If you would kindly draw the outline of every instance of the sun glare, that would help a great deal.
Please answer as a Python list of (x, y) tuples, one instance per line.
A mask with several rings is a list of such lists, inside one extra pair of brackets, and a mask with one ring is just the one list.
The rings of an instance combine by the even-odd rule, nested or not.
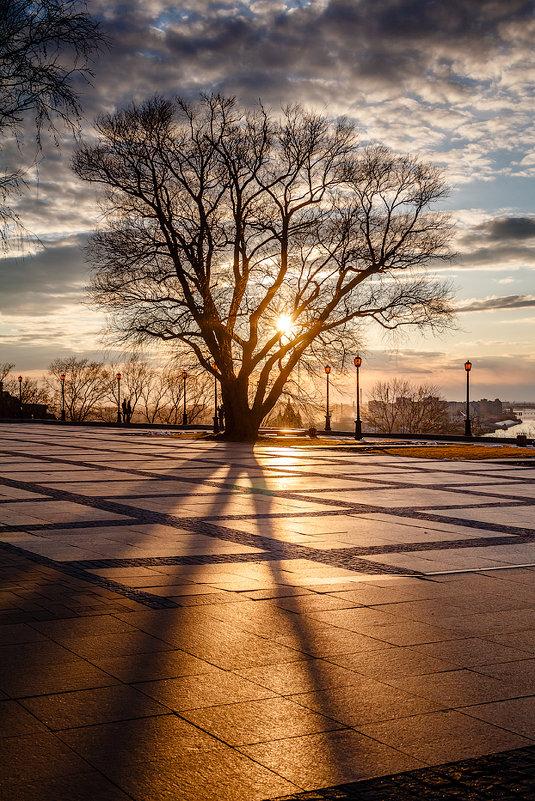
[(279, 316), (277, 323), (277, 329), (282, 333), (287, 333), (291, 329), (293, 325), (293, 321), (290, 315), (283, 314)]

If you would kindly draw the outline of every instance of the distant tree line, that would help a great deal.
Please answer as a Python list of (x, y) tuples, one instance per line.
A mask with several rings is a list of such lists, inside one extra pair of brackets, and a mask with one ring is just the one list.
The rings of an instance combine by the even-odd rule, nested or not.
[[(8, 363), (0, 364), (0, 381), (2, 388), (24, 404), (47, 404), (49, 410), (60, 420), (62, 409), (62, 375), (65, 375), (64, 396), (66, 419), (78, 422), (97, 420), (112, 422), (116, 420), (118, 407), (124, 400), (132, 411), (131, 422), (138, 423), (181, 424), (184, 405), (182, 369), (174, 362), (161, 366), (152, 365), (143, 355), (135, 352), (110, 362), (96, 361), (72, 356), (51, 362), (46, 375), (40, 380), (23, 376), (21, 383), (13, 372), (14, 364)], [(464, 418), (450, 416), (447, 402), (436, 385), (414, 383), (405, 379), (395, 378), (375, 383), (368, 394), (368, 402), (363, 404), (361, 410), (365, 433), (464, 433)], [(290, 378), (279, 401), (263, 421), (263, 425), (278, 428), (307, 428), (311, 426), (322, 427), (325, 413), (322, 375), (301, 385)], [(214, 408), (214, 377), (196, 367), (187, 370), (186, 393), (188, 423), (212, 424)], [(472, 416), (477, 434), (483, 432), (477, 415)], [(217, 383), (218, 405), (222, 403), (219, 382)], [(120, 398), (117, 374), (121, 375)]]
[[(13, 362), (0, 364), (0, 383), (5, 391), (24, 404), (46, 404), (50, 412), (59, 419), (63, 407), (61, 375), (65, 375), (64, 396), (66, 419), (78, 422), (97, 420), (111, 422), (117, 420), (117, 408), (126, 400), (132, 412), (131, 423), (181, 424), (184, 405), (182, 369), (174, 363), (158, 366), (153, 365), (140, 354), (134, 353), (109, 362), (73, 357), (56, 359), (49, 365), (48, 372), (40, 379), (23, 376), (19, 383)], [(263, 424), (278, 427), (296, 427), (315, 425), (323, 412), (323, 402), (316, 386), (300, 386), (290, 379), (281, 400), (265, 420)], [(195, 366), (187, 369), (186, 400), (188, 423), (210, 424), (213, 420), (215, 399), (214, 377)], [(222, 404), (219, 381), (217, 385), (218, 407)], [(120, 398), (117, 374), (121, 375)]]
[[(59, 419), (63, 405), (61, 376), (65, 374), (64, 387), (64, 398), (66, 419), (78, 422), (101, 420), (108, 422), (116, 420), (118, 402), (125, 400), (132, 410), (132, 422), (147, 423), (178, 424), (182, 421), (184, 384), (181, 370), (171, 363), (162, 367), (154, 366), (136, 353), (123, 360), (110, 363), (74, 357), (54, 360), (49, 367), (48, 372), (42, 380), (24, 377), (20, 383), (12, 372), (14, 365), (9, 363), (0, 364), (0, 379), (3, 389), (18, 399), (20, 395), (23, 404), (47, 404), (50, 411)], [(213, 378), (197, 369), (188, 371), (186, 393), (188, 422), (210, 422), (213, 414)], [(120, 400), (118, 394), (117, 373), (121, 373)]]

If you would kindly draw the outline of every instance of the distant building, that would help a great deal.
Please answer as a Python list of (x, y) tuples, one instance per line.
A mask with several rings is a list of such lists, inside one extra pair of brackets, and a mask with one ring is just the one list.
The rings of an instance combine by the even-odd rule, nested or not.
[(503, 414), (503, 402), (497, 398), (494, 401), (485, 399), (478, 400), (480, 417), (501, 418)]
[[(477, 401), (471, 401), (469, 405), (469, 412), (473, 430), (477, 431), (477, 433), (488, 433), (494, 430), (497, 424), (505, 420), (506, 417), (511, 418), (511, 410), (507, 409), (503, 401), (497, 398), (493, 400), (484, 398)], [(462, 433), (462, 429), (466, 415), (466, 403), (463, 401), (451, 401), (447, 403), (449, 419), (453, 430), (458, 430), (458, 433)]]
[(0, 418), (9, 419), (16, 419), (21, 417), (24, 419), (55, 419), (54, 415), (48, 412), (46, 404), (32, 403), (22, 403), (22, 409), (19, 399), (15, 397), (3, 389), (3, 385), (0, 381)]
[(3, 385), (0, 381), (0, 418), (13, 419), (20, 416), (20, 407), (19, 400), (6, 391), (3, 390)]
[[(484, 398), (477, 401), (470, 401), (469, 408), (471, 417), (477, 417), (481, 420), (499, 420), (503, 417), (504, 411), (503, 402), (497, 398), (493, 401)], [(447, 406), (450, 420), (454, 420), (456, 417), (465, 416), (466, 410), (466, 403), (462, 401), (448, 401)]]

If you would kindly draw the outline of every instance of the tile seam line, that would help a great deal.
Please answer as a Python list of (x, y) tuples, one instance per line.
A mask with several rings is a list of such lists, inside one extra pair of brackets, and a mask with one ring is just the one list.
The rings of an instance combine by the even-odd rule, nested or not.
[[(179, 484), (188, 484), (201, 483), (205, 486), (218, 490), (238, 491), (246, 495), (262, 495), (270, 497), (303, 501), (303, 490), (283, 490), (246, 486), (222, 480), (197, 478), (157, 473), (150, 471), (124, 467), (110, 467), (74, 460), (68, 461), (53, 457), (39, 457), (46, 463), (59, 463), (68, 466), (82, 466), (87, 469), (102, 470), (109, 470), (161, 482), (168, 481), (175, 481)], [(355, 480), (377, 485), (379, 483), (380, 487), (374, 486), (356, 489), (350, 487), (312, 490), (311, 502), (339, 504), (352, 504), (348, 501), (321, 497), (327, 493), (369, 491), (375, 490), (384, 491), (409, 489), (436, 492), (450, 492), (454, 494), (469, 495), (475, 498), (489, 496), (483, 486), (481, 490), (469, 490), (446, 484), (424, 485), (401, 482), (395, 483), (385, 480), (360, 477)], [(503, 498), (515, 503), (526, 505), (535, 505), (535, 500), (515, 495), (508, 495), (505, 491), (502, 495), (492, 495), (497, 499), (495, 503), (499, 504), (499, 498)], [(332, 478), (331, 474), (315, 472), (303, 472), (298, 476), (292, 474), (280, 478)], [(57, 480), (48, 482), (50, 484), (72, 484), (85, 482), (73, 479), (66, 481)], [(532, 479), (526, 479), (519, 483), (529, 485), (533, 483)], [(210, 493), (183, 493), (194, 495), (201, 495)], [(320, 497), (315, 498), (313, 493), (317, 493)], [(136, 497), (129, 494), (122, 497)], [(343, 479), (348, 482), (354, 479)], [(88, 479), (88, 483), (92, 483), (92, 479)], [(278, 468), (268, 468), (274, 470)]]
[[(46, 464), (50, 463), (68, 466), (82, 466), (87, 469), (102, 470), (108, 469), (117, 472), (159, 480), (174, 480), (181, 483), (195, 483), (195, 479), (168, 474), (157, 473), (132, 467), (105, 467), (99, 464), (72, 459), (67, 459), (56, 456), (49, 456), (39, 455), (32, 457)], [(303, 471), (298, 474), (288, 471), (286, 475), (281, 467), (263, 467), (259, 469), (276, 472), (280, 477), (313, 477), (317, 476), (324, 477), (332, 477), (329, 473), (322, 474), (315, 472)], [(246, 465), (232, 462), (217, 462), (218, 467), (228, 467), (232, 469), (246, 469)], [(202, 483), (217, 489), (222, 489), (222, 483), (214, 479), (205, 479), (201, 477)], [(26, 452), (13, 451), (4, 449), (1, 453), (17, 456), (24, 456)], [(239, 485), (231, 484), (231, 488), (235, 488), (250, 494), (256, 490), (249, 488), (244, 488)], [(374, 483), (374, 479), (365, 477), (361, 479), (369, 483)], [(209, 464), (214, 465), (213, 460), (203, 460)], [(186, 469), (196, 469), (194, 466)], [(263, 491), (267, 493), (272, 493), (268, 490)], [(350, 481), (353, 479), (345, 479)]]
[[(167, 459), (173, 461), (178, 461), (179, 457), (174, 458), (172, 453), (164, 453), (152, 452), (150, 455), (142, 452), (128, 451), (133, 455), (141, 457), (145, 456), (148, 459)], [(47, 457), (32, 453), (31, 451), (23, 451), (19, 452), (0, 448), (0, 453), (2, 452), (15, 455), (19, 455), (24, 458), (42, 459), (46, 459)], [(121, 454), (122, 451), (109, 448), (88, 447), (80, 446), (72, 446), (82, 450), (91, 451), (96, 450), (103, 454)], [(189, 461), (198, 461), (207, 465), (218, 464), (217, 460), (212, 459), (200, 456), (193, 456)], [(10, 442), (16, 443), (17, 442), (26, 444), (31, 443), (35, 445), (41, 445), (45, 440), (41, 441), (18, 438), (13, 438)], [(291, 474), (291, 468), (275, 467), (261, 466), (261, 469), (282, 471)], [(242, 468), (247, 465), (242, 462), (224, 462), (225, 466)], [(73, 462), (66, 461), (56, 456), (47, 458), (58, 460), (68, 464)], [(50, 443), (60, 448), (65, 446), (62, 444)], [(87, 466), (91, 466), (90, 462)]]
[(115, 592), (120, 595), (152, 609), (171, 608), (180, 608), (180, 605), (164, 597), (154, 595), (128, 587), (112, 580), (92, 574), (78, 568), (72, 567), (67, 563), (58, 562), (48, 557), (27, 550), (13, 544), (0, 541), (0, 550), (11, 553), (16, 553), (35, 563), (48, 567), (60, 573)]
[[(117, 506), (129, 508), (133, 508), (123, 504), (117, 504), (113, 499), (109, 500), (106, 496), (90, 496), (66, 490), (50, 487), (40, 483), (0, 476), (0, 484), (21, 489), (31, 487), (33, 491), (48, 496), (52, 499), (59, 500), (63, 498), (86, 505), (104, 509), (108, 506)], [(402, 516), (408, 510), (412, 510), (417, 507), (386, 507), (373, 504), (361, 504), (348, 501), (330, 499), (326, 505), (332, 505), (334, 512), (339, 514), (364, 511), (393, 514), (393, 510)], [(295, 493), (288, 492), (280, 495), (280, 500), (293, 500), (306, 503), (306, 499)], [(268, 517), (299, 514), (299, 509), (292, 512), (275, 512), (257, 513), (263, 516)], [(492, 503), (466, 505), (465, 508), (473, 508), (494, 506), (499, 507), (503, 506), (499, 499)], [(215, 518), (222, 519), (249, 516), (244, 514), (234, 515), (220, 515), (206, 514), (205, 519)], [(535, 500), (518, 499), (518, 501), (507, 505), (511, 506), (529, 506), (535, 504)], [(454, 507), (428, 504), (425, 508), (436, 509), (449, 509)], [(321, 514), (323, 510), (312, 510), (303, 514)], [(274, 492), (268, 496), (278, 500), (278, 494)], [(319, 502), (325, 504), (325, 501), (316, 501), (312, 498), (311, 503)], [(243, 493), (247, 497), (255, 492)], [(32, 499), (20, 499), (31, 503)], [(203, 497), (204, 493), (199, 493), (197, 497)], [(141, 496), (150, 499), (151, 496)], [(119, 514), (126, 514), (122, 510)], [(172, 495), (166, 497), (176, 497)]]
[[(328, 510), (313, 510), (309, 512), (302, 510), (286, 512), (245, 513), (230, 515), (214, 515), (208, 514), (198, 520), (209, 522), (213, 520), (265, 519), (280, 519), (300, 517), (342, 516), (346, 514), (360, 514), (364, 512), (375, 514), (388, 514), (405, 518), (431, 519), (445, 522), (441, 516), (424, 513), (416, 514), (416, 508), (410, 507), (398, 507), (395, 512), (387, 507), (348, 503), (343, 508)], [(105, 497), (98, 496), (94, 497), (62, 490), (47, 488), (43, 485), (8, 478), (0, 477), (0, 484), (16, 488), (33, 487), (36, 491), (45, 493), (50, 496), (48, 500), (62, 500), (124, 515), (129, 510), (133, 521), (153, 515), (173, 519), (173, 526), (177, 520), (176, 516), (149, 510), (144, 510), (118, 503)], [(183, 524), (196, 522), (196, 518), (182, 518)], [(480, 508), (481, 505), (471, 505), (463, 508)], [(432, 508), (446, 510), (452, 507), (437, 507)], [(501, 507), (498, 501), (494, 506)], [(33, 501), (25, 499), (27, 503)], [(485, 503), (484, 508), (489, 507)]]
[[(263, 551), (259, 553), (211, 554), (141, 557), (128, 557), (106, 558), (90, 560), (72, 560), (65, 563), (85, 569), (92, 569), (119, 566), (119, 563), (124, 562), (122, 566), (159, 564), (179, 565), (226, 564), (251, 562), (276, 561), (284, 557), (271, 551)], [(364, 559), (368, 556), (387, 554), (402, 554), (423, 551), (438, 550), (442, 551), (466, 549), (472, 547), (491, 547), (517, 544), (521, 538), (489, 538), (483, 542), (471, 540), (441, 541), (394, 546), (372, 546), (369, 550), (358, 546), (345, 548), (328, 549), (332, 557), (345, 558), (360, 557)], [(465, 573), (478, 570), (497, 569), (508, 569), (519, 566), (514, 563), (506, 567), (493, 567), (466, 569)], [(524, 543), (532, 543), (535, 537), (525, 538)], [(439, 573), (459, 572), (461, 571), (439, 571)], [(507, 539), (507, 542), (500, 542), (501, 539)]]

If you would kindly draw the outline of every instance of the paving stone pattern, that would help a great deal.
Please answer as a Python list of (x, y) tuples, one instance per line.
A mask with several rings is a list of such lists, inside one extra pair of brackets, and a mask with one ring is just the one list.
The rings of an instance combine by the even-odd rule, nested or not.
[(45, 799), (223, 800), (301, 799), (532, 798), (535, 781), (535, 587), (534, 468), (528, 463), (427, 461), (354, 451), (264, 448), (152, 436), (147, 432), (14, 424), (0, 425), (0, 785), (6, 801)]

